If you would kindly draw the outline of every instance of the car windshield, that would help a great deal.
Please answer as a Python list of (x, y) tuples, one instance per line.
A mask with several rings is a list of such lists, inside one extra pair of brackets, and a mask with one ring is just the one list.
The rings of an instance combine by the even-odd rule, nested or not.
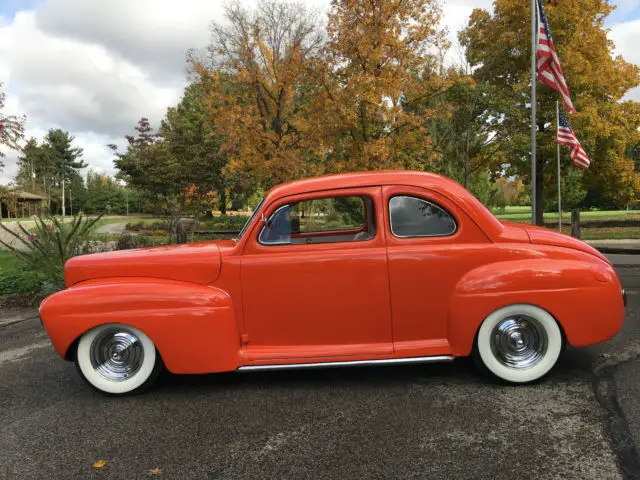
[(241, 239), (246, 232), (249, 226), (253, 221), (255, 217), (260, 210), (264, 202), (264, 198), (263, 198), (254, 210), (252, 214), (243, 227), (240, 232), (237, 238), (233, 239), (237, 241)]

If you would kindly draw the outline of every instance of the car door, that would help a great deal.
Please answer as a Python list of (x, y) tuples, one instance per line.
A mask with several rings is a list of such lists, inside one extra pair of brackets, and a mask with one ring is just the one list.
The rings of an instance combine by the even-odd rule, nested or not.
[(245, 337), (245, 362), (290, 363), (300, 360), (309, 361), (350, 360), (393, 354), (387, 262), (380, 187), (368, 187), (292, 196), (281, 199), (266, 207), (264, 219), (251, 232), (241, 260), (242, 291)]
[(447, 197), (434, 191), (418, 187), (386, 186), (383, 190), (389, 266), (389, 277), (393, 323), (394, 349), (397, 356), (419, 356), (442, 355), (450, 353), (448, 341), (448, 316), (451, 295), (459, 279), (470, 269), (482, 263), (486, 249), (490, 243), (488, 238), (466, 213)]

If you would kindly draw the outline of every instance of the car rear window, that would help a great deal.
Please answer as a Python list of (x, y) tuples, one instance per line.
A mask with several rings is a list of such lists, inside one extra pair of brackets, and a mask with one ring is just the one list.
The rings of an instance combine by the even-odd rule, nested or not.
[(419, 198), (411, 196), (394, 196), (389, 201), (389, 207), (390, 227), (393, 235), (402, 238), (448, 236), (453, 235), (457, 229), (457, 225), (453, 217), (441, 207), (429, 201)]

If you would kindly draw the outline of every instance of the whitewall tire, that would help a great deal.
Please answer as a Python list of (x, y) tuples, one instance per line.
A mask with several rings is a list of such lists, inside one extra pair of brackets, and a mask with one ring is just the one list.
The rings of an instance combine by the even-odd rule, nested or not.
[(151, 386), (157, 378), (163, 367), (162, 361), (151, 339), (140, 330), (127, 325), (117, 324), (106, 324), (95, 328), (84, 334), (78, 343), (76, 355), (76, 366), (81, 375), (91, 386), (104, 393), (114, 395), (121, 395), (139, 393)]
[(561, 330), (554, 318), (546, 311), (536, 306), (525, 304), (516, 304), (499, 309), (486, 318), (479, 329), (473, 351), (473, 355), (480, 368), (506, 382), (521, 384), (536, 381), (548, 373), (556, 364), (564, 345), (564, 338)]

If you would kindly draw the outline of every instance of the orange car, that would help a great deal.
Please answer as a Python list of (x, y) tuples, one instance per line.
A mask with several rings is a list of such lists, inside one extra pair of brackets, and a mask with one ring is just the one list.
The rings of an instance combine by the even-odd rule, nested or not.
[(500, 222), (461, 185), (437, 175), (414, 172), (369, 172), (308, 179), (279, 186), (269, 191), (236, 239), (81, 256), (72, 259), (64, 266), (67, 289), (46, 299), (41, 306), (41, 319), (57, 352), (65, 359), (74, 360), (81, 375), (94, 387), (111, 395), (138, 392), (151, 385), (163, 368), (178, 374), (197, 374), (213, 372), (447, 361), (472, 354), (482, 369), (506, 382), (525, 383), (537, 380), (551, 371), (566, 343), (579, 348), (609, 339), (621, 329), (624, 313), (624, 292), (613, 268), (603, 255), (579, 240), (543, 228)]

